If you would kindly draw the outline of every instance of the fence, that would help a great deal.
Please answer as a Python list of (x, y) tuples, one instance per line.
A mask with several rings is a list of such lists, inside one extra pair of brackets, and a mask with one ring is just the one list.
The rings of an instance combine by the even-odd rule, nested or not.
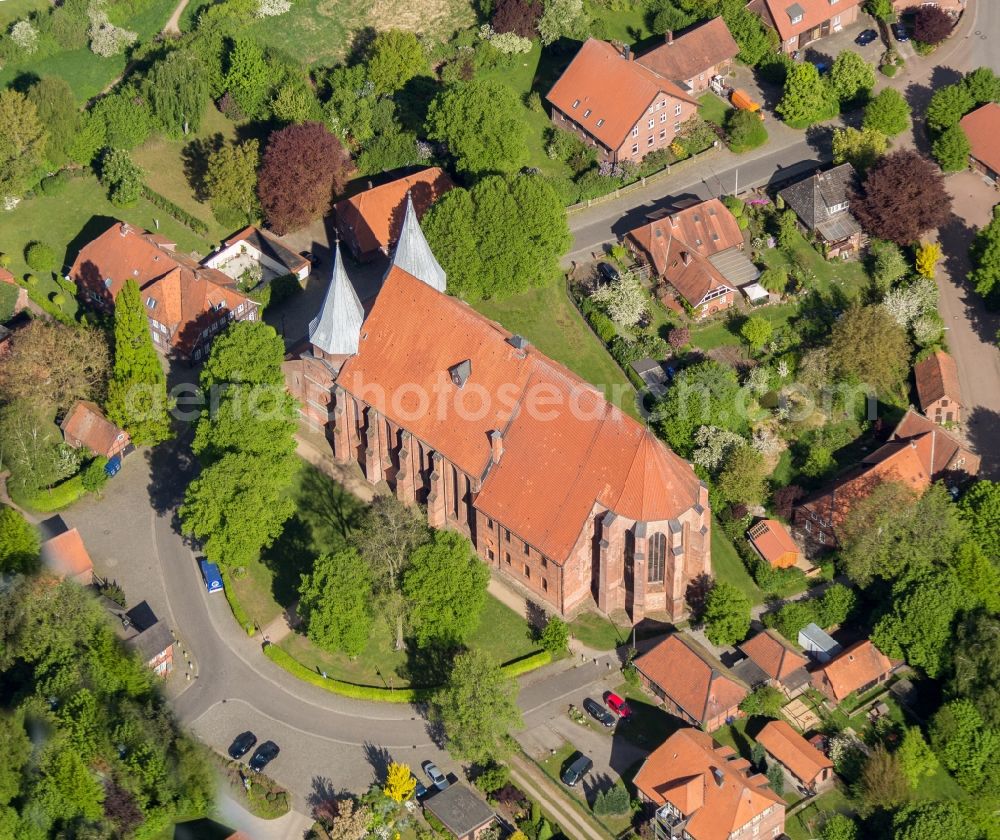
[(568, 206), (566, 210), (569, 215), (595, 205), (626, 196), (650, 184), (655, 183), (668, 177), (674, 169), (681, 167), (690, 162), (698, 160), (718, 149), (721, 144), (717, 142), (703, 151), (677, 162), (673, 164), (668, 164), (662, 169), (625, 186), (616, 189), (604, 195)]

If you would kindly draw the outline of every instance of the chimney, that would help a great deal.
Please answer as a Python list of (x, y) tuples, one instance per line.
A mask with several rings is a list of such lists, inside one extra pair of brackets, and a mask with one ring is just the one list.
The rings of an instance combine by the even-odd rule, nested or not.
[(670, 222), (672, 228), (676, 228), (678, 225), (677, 219), (674, 215), (671, 215), (667, 218), (669, 218)]
[(500, 461), (503, 453), (502, 432), (498, 430), (493, 430), (489, 432), (489, 436), (491, 445), (491, 459), (494, 464), (498, 464)]
[(630, 45), (626, 44), (623, 47), (623, 56), (626, 61), (631, 61), (631, 50)]
[(130, 232), (131, 229), (127, 222), (122, 222), (120, 225), (120, 235), (124, 237)]
[(672, 45), (674, 40), (673, 34), (673, 30), (667, 30), (666, 35), (666, 45)]

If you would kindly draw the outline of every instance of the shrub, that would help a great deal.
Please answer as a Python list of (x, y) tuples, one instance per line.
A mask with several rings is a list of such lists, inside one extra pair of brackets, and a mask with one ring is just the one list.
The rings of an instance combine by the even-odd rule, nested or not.
[(299, 294), (302, 290), (301, 284), (296, 276), (292, 274), (288, 274), (275, 278), (270, 283), (270, 293), (269, 306), (276, 306)]
[(203, 235), (207, 234), (209, 229), (207, 224), (184, 210), (164, 196), (160, 194), (143, 184), (141, 190), (142, 196), (152, 204), (189, 228), (196, 233)]
[(683, 327), (677, 327), (670, 330), (667, 337), (668, 344), (676, 351), (678, 351), (690, 343), (690, 330)]
[(515, 678), (549, 664), (552, 660), (552, 654), (546, 650), (541, 650), (503, 665), (501, 669), (505, 676)]
[(730, 112), (726, 120), (725, 130), (727, 134), (729, 147), (733, 152), (740, 153), (754, 149), (767, 142), (768, 136), (765, 126), (756, 114), (743, 110), (737, 109)]
[(124, 590), (116, 580), (111, 581), (106, 581), (98, 588), (99, 594), (107, 598), (120, 606), (120, 607), (125, 608), (127, 604), (127, 599)]
[(51, 272), (55, 270), (58, 263), (58, 259), (55, 250), (46, 244), (41, 242), (36, 241), (29, 244), (25, 251), (25, 260), (29, 267), (38, 272)]
[(510, 769), (505, 765), (495, 762), (484, 767), (475, 778), (474, 784), (478, 789), (487, 794), (493, 793), (504, 787), (508, 782), (510, 774)]
[(48, 195), (57, 195), (63, 192), (70, 179), (69, 173), (65, 171), (61, 171), (53, 175), (48, 176), (41, 181), (40, 188), (43, 194)]
[(539, 635), (538, 640), (544, 649), (554, 656), (567, 651), (569, 636), (569, 625), (557, 615), (552, 615)]
[(82, 483), (82, 476), (78, 474), (49, 489), (43, 489), (28, 495), (23, 495), (15, 490), (13, 485), (10, 489), (11, 496), (16, 503), (22, 507), (26, 507), (38, 513), (52, 513), (67, 507), (75, 502), (87, 492)]
[(83, 486), (88, 492), (99, 492), (107, 482), (109, 478), (105, 470), (108, 460), (105, 456), (97, 456), (90, 463), (81, 473), (81, 478)]

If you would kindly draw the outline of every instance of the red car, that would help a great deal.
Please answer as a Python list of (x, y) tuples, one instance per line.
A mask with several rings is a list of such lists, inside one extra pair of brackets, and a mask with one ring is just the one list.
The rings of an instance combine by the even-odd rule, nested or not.
[(632, 711), (625, 700), (613, 692), (607, 692), (604, 696), (604, 701), (610, 709), (622, 719), (627, 719), (632, 715)]

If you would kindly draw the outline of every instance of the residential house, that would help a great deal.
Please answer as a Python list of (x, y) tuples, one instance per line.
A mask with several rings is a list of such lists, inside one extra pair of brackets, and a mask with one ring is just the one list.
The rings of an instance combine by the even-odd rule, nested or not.
[(687, 639), (680, 633), (674, 633), (635, 661), (635, 667), (645, 688), (660, 700), (668, 711), (695, 726), (712, 731), (740, 715), (739, 705), (749, 692), (745, 686), (725, 674), (721, 663), (696, 650), (694, 642)]
[(193, 259), (177, 252), (177, 245), (168, 238), (116, 221), (103, 233), (81, 249), (68, 275), (77, 285), (81, 300), (105, 311), (111, 311), (115, 300), (127, 280), (134, 279), (139, 285), (154, 345), (161, 353), (190, 361), (199, 361), (207, 355), (212, 339), (233, 320), (259, 320), (259, 305), (237, 289), (235, 281), (217, 269), (201, 266)]
[(861, 227), (849, 210), (851, 193), (856, 177), (855, 171), (849, 162), (823, 172), (819, 172), (780, 191), (779, 195), (787, 206), (795, 212), (804, 231), (814, 236), (821, 244), (827, 259), (851, 257), (857, 254), (866, 241)]
[(496, 823), (496, 816), (492, 809), (478, 796), (462, 783), (454, 783), (444, 790), (435, 792), (422, 802), (424, 809), (431, 814), (458, 840), (478, 840), (488, 828)]
[(826, 632), (815, 623), (809, 623), (799, 631), (797, 640), (800, 647), (815, 660), (820, 663), (825, 663), (842, 650), (842, 646)]
[(802, 552), (782, 523), (773, 519), (763, 519), (754, 524), (747, 532), (748, 540), (759, 556), (773, 568), (787, 568), (795, 565), (802, 558)]
[(158, 618), (145, 600), (119, 616), (122, 623), (119, 634), (129, 649), (137, 653), (150, 670), (160, 676), (167, 676), (173, 669), (173, 648), (175, 639), (168, 626)]
[(809, 497), (794, 509), (794, 522), (801, 536), (812, 550), (837, 546), (836, 532), (855, 504), (884, 482), (896, 480), (920, 495), (934, 482), (943, 480), (956, 487), (978, 473), (980, 458), (938, 425), (910, 409), (885, 444), (865, 457), (861, 463), (836, 480), (828, 487)]
[(337, 202), (334, 206), (337, 233), (358, 260), (369, 261), (379, 256), (388, 256), (398, 241), (409, 195), (419, 221), (434, 202), (455, 186), (450, 177), (440, 167), (430, 167), (377, 186), (369, 184), (369, 188)]
[(961, 422), (962, 401), (958, 376), (957, 366), (952, 356), (943, 351), (936, 351), (919, 362), (914, 367), (916, 388), (921, 410), (925, 415), (936, 423)]
[(410, 199), (392, 264), (369, 311), (361, 307), (337, 247), (328, 291), (309, 329), (309, 344), (285, 363), (286, 385), (301, 405), (300, 440), (339, 465), (357, 464), (372, 485), (385, 482), (402, 502), (421, 506), (430, 526), (456, 529), (470, 538), (479, 557), (532, 599), (565, 616), (594, 602), (601, 611), (625, 610), (638, 622), (649, 610), (665, 611), (675, 621), (687, 613), (685, 590), (693, 579), (711, 573), (709, 493), (692, 469), (644, 427), (607, 402), (602, 394), (532, 346), (445, 293), (446, 275), (425, 240)]
[(28, 307), (28, 296), (27, 289), (18, 284), (13, 274), (5, 268), (0, 267), (0, 283), (4, 284), (17, 290), (10, 316), (13, 317)]
[(961, 127), (968, 139), (971, 147), (970, 156), (970, 166), (996, 186), (1000, 186), (1000, 144), (996, 141), (1000, 133), (1000, 104), (993, 102), (981, 106), (963, 117), (960, 122)]
[(921, 7), (931, 5), (937, 6), (954, 17), (959, 17), (964, 11), (967, 4), (967, 0), (892, 0), (893, 11), (898, 15), (909, 12), (914, 12)]
[(781, 690), (787, 697), (792, 698), (804, 692), (809, 684), (810, 678), (806, 669), (808, 659), (790, 647), (773, 630), (765, 630), (739, 645), (739, 649), (765, 676), (765, 682)]
[(858, 21), (862, 0), (751, 0), (747, 8), (762, 18), (764, 24), (778, 33), (781, 51), (791, 55), (820, 39), (839, 32)]
[(293, 275), (300, 281), (305, 280), (311, 269), (309, 260), (294, 251), (273, 234), (251, 225), (230, 237), (215, 251), (200, 263), (207, 268), (217, 269), (236, 282), (243, 280), (244, 272), (256, 266), (261, 272), (261, 279), (265, 282), (280, 276)]
[(102, 411), (95, 403), (81, 400), (75, 403), (61, 423), (61, 428), (66, 443), (74, 449), (84, 448), (95, 454), (109, 459), (124, 452), (130, 445), (130, 438), (127, 432), (121, 429), (106, 418)]
[(558, 128), (571, 131), (588, 144), (595, 147), (602, 161), (638, 163), (649, 153), (667, 148), (682, 131), (683, 123), (697, 114), (698, 101), (672, 81), (663, 77), (634, 59), (628, 46), (621, 51), (609, 43), (590, 38), (582, 46), (546, 97), (552, 107), (551, 119)]
[(760, 273), (744, 254), (744, 235), (733, 215), (719, 199), (711, 199), (667, 213), (627, 233), (623, 241), (638, 261), (650, 266), (652, 271), (661, 281), (659, 297), (678, 294), (699, 317), (714, 314), (733, 306), (738, 286), (753, 282)]
[(887, 680), (894, 670), (900, 666), (902, 662), (894, 662), (882, 653), (867, 639), (847, 648), (812, 673), (812, 685), (835, 703), (839, 704), (852, 694), (861, 695)]
[(76, 528), (71, 528), (41, 543), (41, 562), (50, 572), (61, 580), (66, 579), (88, 587), (93, 581), (93, 564), (84, 544), (82, 537)]
[(783, 835), (785, 820), (785, 801), (770, 788), (764, 775), (754, 773), (749, 761), (740, 757), (732, 747), (719, 745), (710, 735), (695, 729), (683, 728), (671, 735), (645, 759), (634, 779), (638, 797), (651, 814), (652, 836), (658, 840), (686, 837), (692, 840), (740, 840), (754, 838), (776, 838)]
[(676, 37), (672, 31), (667, 31), (664, 43), (653, 48), (637, 58), (637, 62), (651, 70), (659, 76), (669, 80), (687, 93), (700, 93), (707, 89), (714, 75), (728, 75), (740, 48), (732, 36), (724, 19), (720, 16), (695, 26)]
[(807, 794), (817, 794), (832, 787), (834, 781), (833, 762), (796, 731), (783, 719), (773, 720), (766, 724), (756, 737), (757, 741), (773, 759), (777, 761), (793, 779), (797, 787)]

